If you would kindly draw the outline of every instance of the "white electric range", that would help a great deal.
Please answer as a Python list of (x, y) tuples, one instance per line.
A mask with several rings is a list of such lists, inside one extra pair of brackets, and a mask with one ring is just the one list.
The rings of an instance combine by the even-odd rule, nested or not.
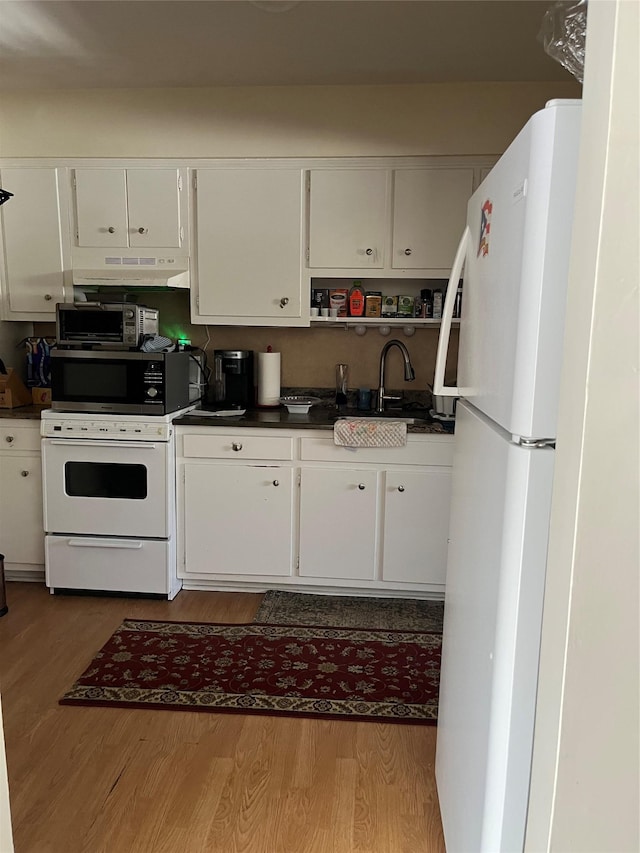
[(156, 595), (172, 600), (183, 585), (177, 576), (176, 531), (175, 433), (172, 421), (194, 406), (166, 415), (148, 416), (43, 412), (41, 423), (45, 542), (45, 578), (50, 591), (85, 590)]

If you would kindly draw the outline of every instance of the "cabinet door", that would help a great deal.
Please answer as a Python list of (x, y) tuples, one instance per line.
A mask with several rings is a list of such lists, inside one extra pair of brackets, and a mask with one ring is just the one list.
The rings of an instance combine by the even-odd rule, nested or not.
[(126, 174), (127, 186), (129, 245), (133, 248), (157, 247), (168, 248), (180, 248), (182, 244), (181, 235), (180, 206), (180, 179), (178, 169), (129, 169)]
[(181, 513), (184, 520), (185, 571), (190, 574), (214, 574), (270, 576), (287, 576), (291, 574), (293, 563), (293, 481), (294, 469), (286, 467), (185, 463), (184, 468), (184, 506)]
[(396, 269), (450, 269), (466, 219), (467, 203), (471, 195), (473, 186), (473, 169), (399, 169), (394, 172), (393, 234), (392, 267)]
[(8, 168), (1, 171), (2, 186), (15, 195), (1, 208), (4, 254), (3, 282), (5, 319), (28, 319), (38, 321), (55, 320), (55, 303), (64, 301), (64, 268), (69, 266), (68, 258), (70, 251), (67, 213), (64, 207), (66, 196), (63, 189), (64, 170), (49, 168)]
[(44, 536), (42, 502), (41, 458), (39, 453), (19, 456), (11, 453), (0, 454), (0, 547), (7, 563), (18, 563), (36, 565), (44, 565)]
[(309, 267), (313, 268), (376, 269), (384, 267), (385, 236), (388, 232), (386, 224), (386, 208), (388, 171), (383, 169), (344, 170), (311, 170), (310, 178)]
[(126, 173), (124, 169), (106, 169), (76, 169), (74, 174), (77, 224), (77, 244), (81, 247), (93, 247), (128, 248), (128, 230), (126, 180)]
[(416, 584), (444, 584), (446, 572), (451, 481), (451, 470), (447, 469), (434, 471), (386, 471), (384, 511), (383, 580)]
[(257, 318), (282, 320), (301, 317), (303, 191), (301, 170), (285, 169), (219, 169), (215, 170), (199, 170), (197, 174), (197, 313), (196, 322), (214, 318), (219, 322), (234, 322), (238, 324)]
[(375, 576), (377, 551), (377, 485), (378, 475), (376, 471), (345, 468), (303, 468), (301, 472), (300, 503), (300, 532), (299, 575), (306, 577), (372, 580)]

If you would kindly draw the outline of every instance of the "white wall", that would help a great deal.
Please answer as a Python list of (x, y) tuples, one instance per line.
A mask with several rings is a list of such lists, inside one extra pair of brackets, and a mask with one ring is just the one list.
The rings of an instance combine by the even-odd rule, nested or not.
[(580, 97), (578, 83), (541, 83), (438, 84), (405, 86), (239, 87), (200, 89), (90, 90), (0, 93), (0, 157), (206, 157), (448, 155), (501, 154), (532, 113), (553, 97)]
[(569, 295), (555, 484), (545, 606), (527, 850), (581, 853), (636, 853), (640, 848), (640, 747), (639, 520), (640, 516), (639, 415), (639, 219), (640, 73), (638, 54), (640, 4), (625, 0), (589, 0), (582, 142)]

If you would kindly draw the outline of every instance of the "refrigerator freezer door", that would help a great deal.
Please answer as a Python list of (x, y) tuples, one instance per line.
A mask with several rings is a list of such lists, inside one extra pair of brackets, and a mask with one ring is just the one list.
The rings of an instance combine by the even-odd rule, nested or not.
[(462, 395), (512, 435), (541, 438), (555, 438), (564, 327), (565, 307), (577, 165), (581, 107), (577, 102), (559, 103), (534, 114), (469, 201), (467, 223), (472, 237), (465, 268), (457, 384)]
[(436, 764), (436, 775), (447, 853), (493, 853), (522, 850), (527, 810), (554, 455), (553, 449), (525, 449), (510, 442), (508, 436), (465, 402), (458, 403), (446, 591)]

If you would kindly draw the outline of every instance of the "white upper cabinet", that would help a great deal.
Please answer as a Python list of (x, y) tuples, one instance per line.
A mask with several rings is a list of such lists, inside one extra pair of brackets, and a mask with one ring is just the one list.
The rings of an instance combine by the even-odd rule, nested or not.
[(474, 186), (474, 167), (442, 168), (439, 164), (411, 165), (390, 168), (383, 165), (372, 168), (315, 168), (310, 171), (309, 205), (308, 270), (310, 275), (320, 277), (347, 277), (364, 274), (369, 277), (410, 278), (444, 277), (448, 274), (466, 218), (466, 207)]
[(44, 168), (1, 168), (0, 175), (3, 188), (14, 194), (0, 209), (2, 225), (1, 235), (4, 262), (1, 267), (2, 285), (2, 318), (9, 320), (54, 321), (56, 303), (65, 301), (65, 270), (70, 269), (70, 239), (67, 214), (66, 169)]
[(473, 169), (429, 169), (395, 169), (393, 176), (393, 201), (392, 268), (397, 269), (447, 269), (451, 266), (466, 219), (466, 208), (473, 189)]
[(121, 168), (79, 168), (74, 171), (77, 246), (87, 248), (136, 249), (180, 249), (184, 242), (184, 230), (182, 197), (184, 176), (183, 170), (172, 168), (125, 169)]
[(304, 192), (303, 171), (298, 168), (233, 168), (197, 169), (195, 195), (195, 259), (197, 286), (192, 289), (192, 322), (237, 325), (308, 325), (308, 297), (305, 302), (306, 318), (302, 318), (302, 268)]
[(387, 226), (388, 171), (383, 169), (312, 169), (310, 173), (309, 242), (309, 267), (327, 269), (346, 268), (379, 269), (384, 268)]

